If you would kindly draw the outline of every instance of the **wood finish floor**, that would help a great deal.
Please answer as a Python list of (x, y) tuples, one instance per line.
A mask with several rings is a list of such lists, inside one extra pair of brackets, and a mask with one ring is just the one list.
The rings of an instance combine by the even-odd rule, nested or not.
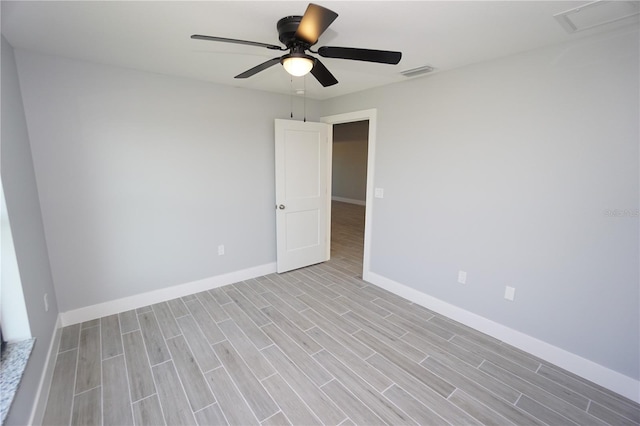
[(389, 424), (460, 425), (466, 424), (519, 425), (630, 425), (640, 423), (639, 405), (548, 363), (361, 280), (364, 207), (335, 202), (334, 206), (332, 261), (280, 275), (271, 275), (63, 328), (44, 424), (51, 425), (141, 425), (216, 424), (249, 425)]

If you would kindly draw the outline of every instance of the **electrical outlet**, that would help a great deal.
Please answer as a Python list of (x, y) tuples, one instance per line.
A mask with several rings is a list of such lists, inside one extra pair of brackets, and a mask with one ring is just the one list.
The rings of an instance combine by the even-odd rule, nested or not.
[(48, 295), (46, 292), (44, 295), (44, 306), (45, 312), (48, 312), (49, 310)]
[(514, 287), (506, 286), (505, 291), (504, 298), (510, 301), (514, 301), (515, 295), (515, 289)]
[(460, 270), (458, 273), (458, 283), (462, 284), (466, 284), (467, 274), (465, 271)]
[(382, 188), (375, 188), (374, 195), (375, 198), (384, 198), (384, 189)]
[(218, 255), (221, 256), (225, 254), (225, 249), (224, 245), (219, 245), (218, 248)]

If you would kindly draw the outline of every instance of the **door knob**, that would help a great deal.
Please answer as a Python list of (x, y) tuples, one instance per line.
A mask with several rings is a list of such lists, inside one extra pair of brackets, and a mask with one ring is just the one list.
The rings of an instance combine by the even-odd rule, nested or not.
[(284, 210), (285, 208), (286, 207), (282, 204), (281, 204), (277, 207), (281, 210)]

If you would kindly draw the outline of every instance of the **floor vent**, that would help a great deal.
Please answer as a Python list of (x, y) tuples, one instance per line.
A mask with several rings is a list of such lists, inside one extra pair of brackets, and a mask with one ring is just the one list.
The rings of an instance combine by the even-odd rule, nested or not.
[(408, 70), (402, 71), (401, 74), (406, 77), (412, 77), (428, 73), (434, 71), (434, 67), (432, 67), (427, 65), (425, 66), (424, 66)]

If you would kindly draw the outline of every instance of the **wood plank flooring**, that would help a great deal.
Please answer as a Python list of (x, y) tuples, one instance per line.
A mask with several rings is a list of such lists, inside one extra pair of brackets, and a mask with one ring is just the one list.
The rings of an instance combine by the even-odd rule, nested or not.
[(361, 280), (364, 207), (333, 202), (332, 259), (326, 263), (279, 275), (274, 274), (72, 326), (63, 329), (44, 425), (176, 425), (180, 424), (229, 425), (411, 424), (438, 425), (486, 424), (491, 425), (639, 425), (640, 405), (515, 348), (369, 284)]

